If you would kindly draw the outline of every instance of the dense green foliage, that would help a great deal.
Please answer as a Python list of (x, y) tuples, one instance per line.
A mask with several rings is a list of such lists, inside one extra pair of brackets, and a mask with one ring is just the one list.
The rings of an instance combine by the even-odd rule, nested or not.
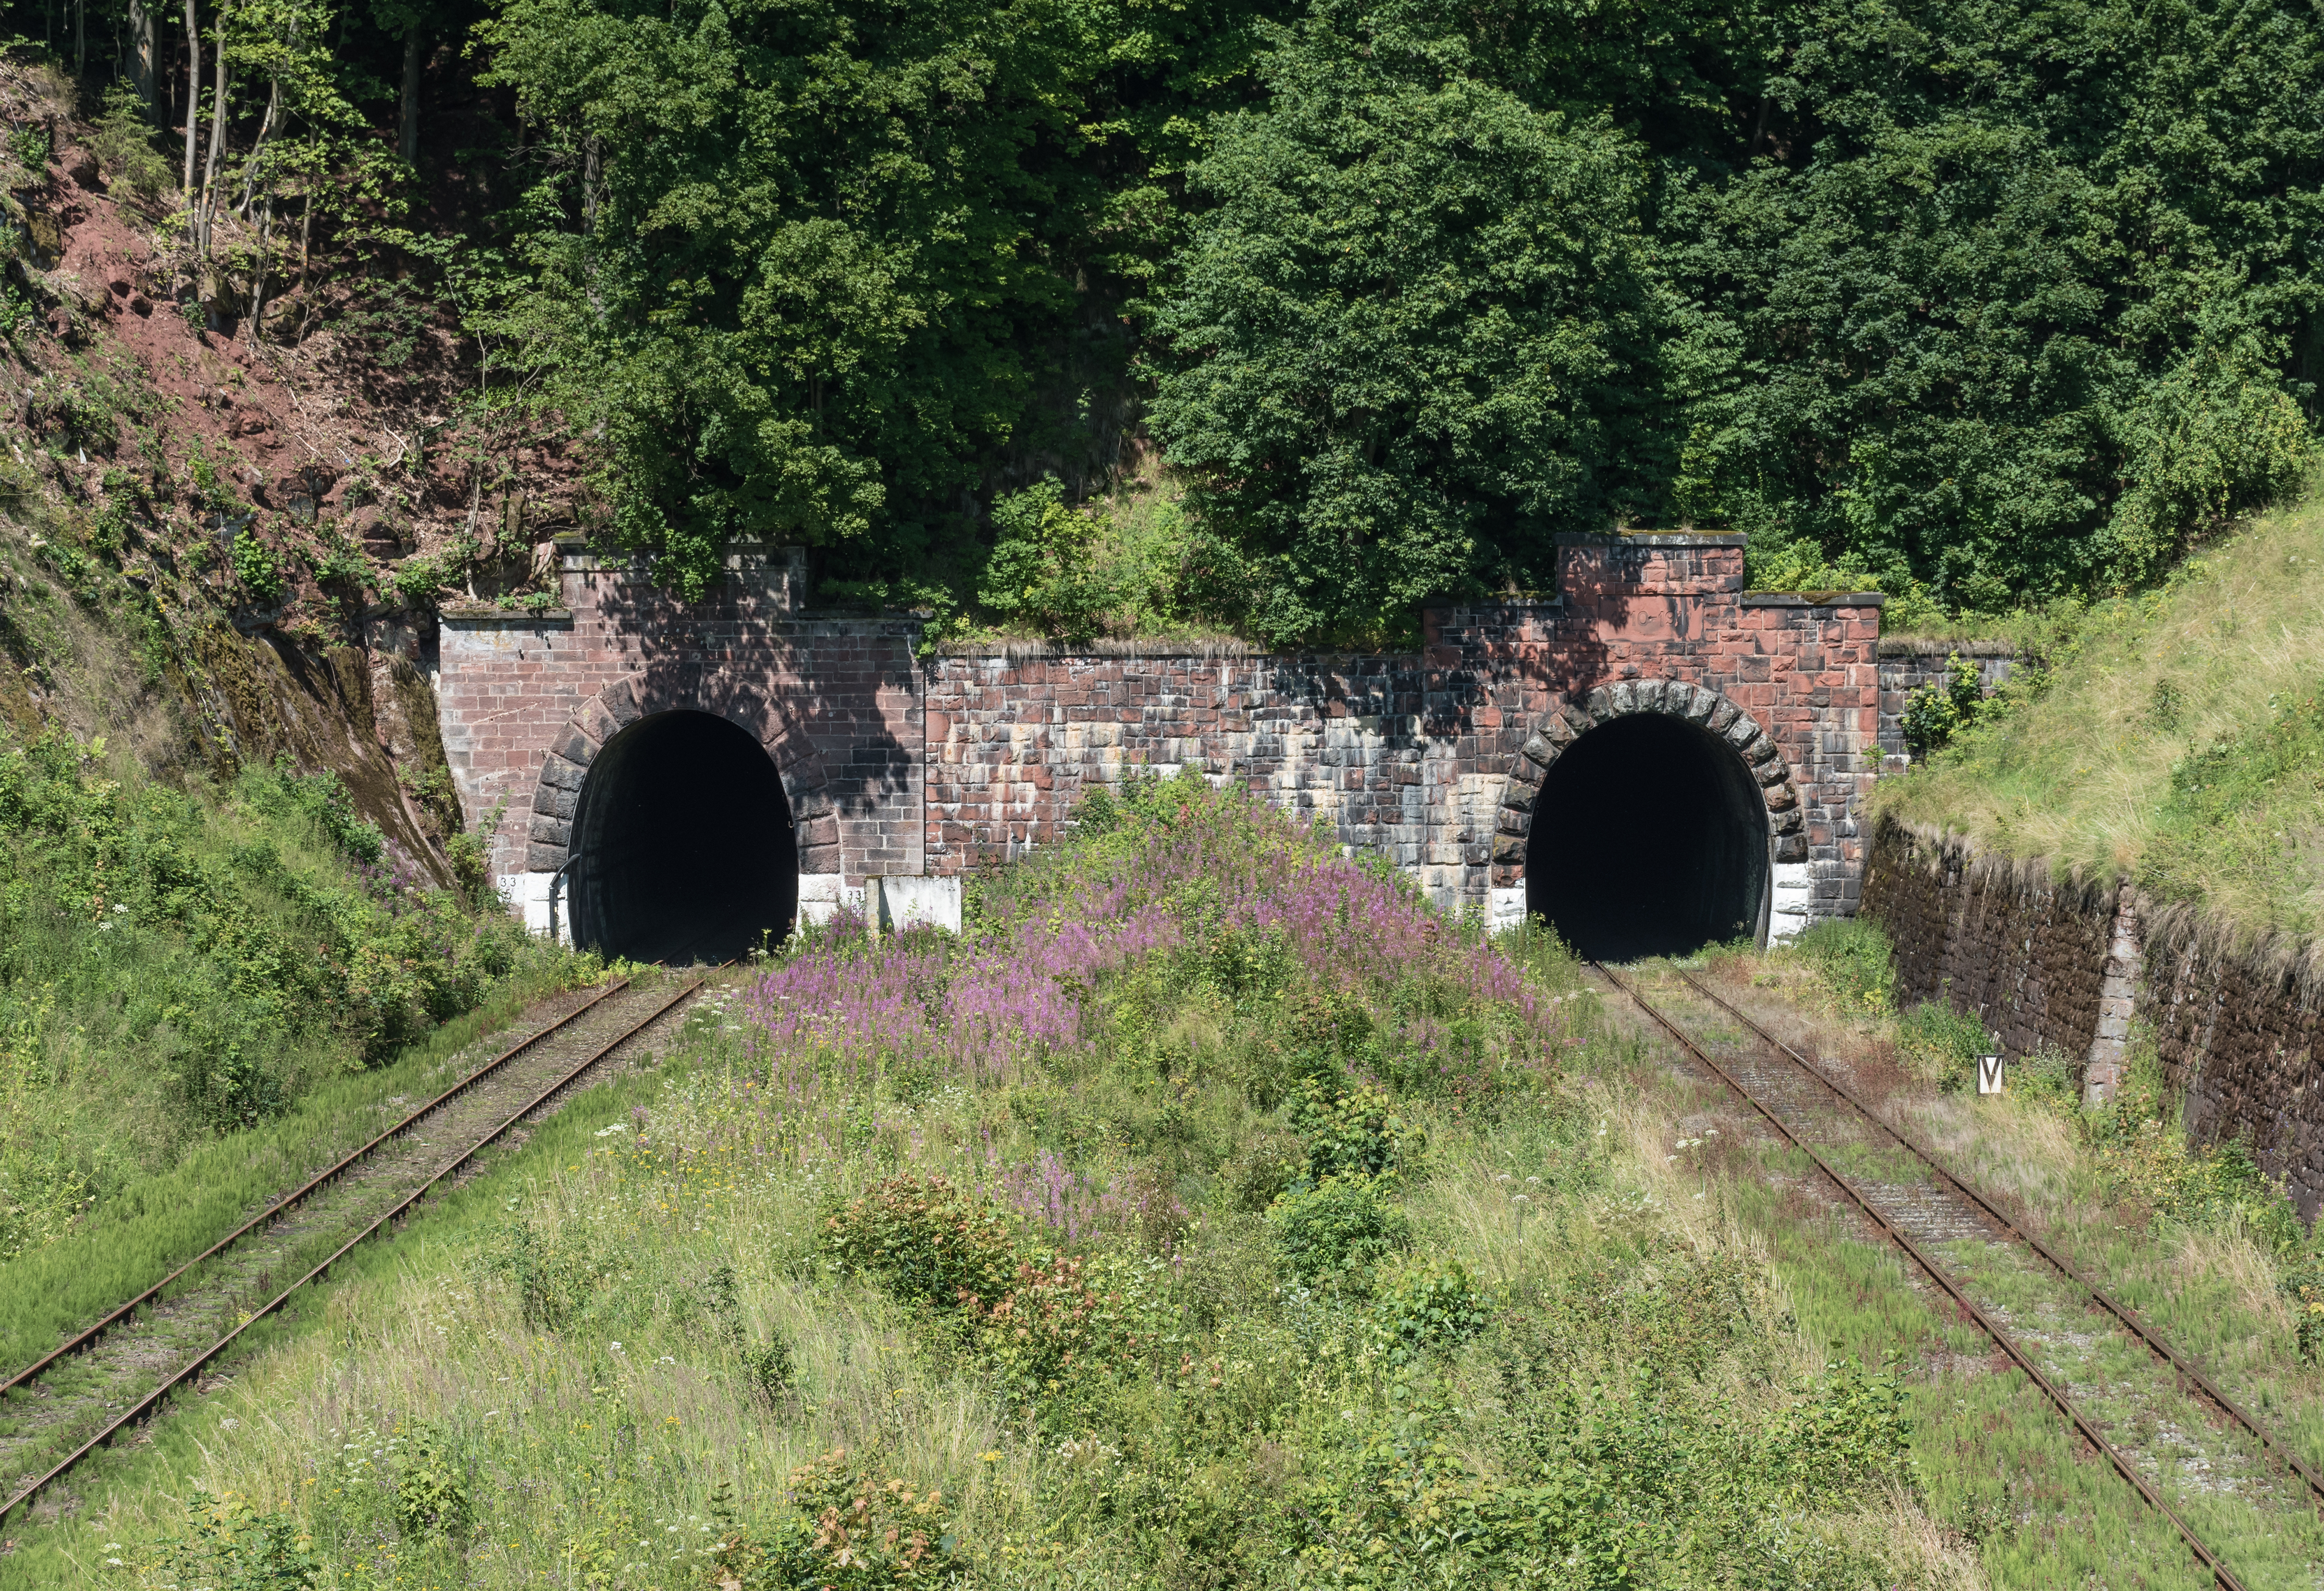
[[(359, 273), (352, 291), (301, 303), (293, 337), (321, 314), (384, 365), (409, 359), (431, 314), (458, 318), (480, 366), (466, 400), (481, 437), (512, 410), (557, 415), (589, 455), (589, 528), (658, 557), (664, 578), (698, 596), (737, 535), (809, 543), (833, 590), (1070, 638), (1153, 623), (1231, 624), (1276, 641), (1397, 639), (1422, 598), (1550, 584), (1556, 532), (1688, 521), (1752, 532), (1757, 578), (1782, 587), (1877, 583), (1921, 613), (1986, 611), (2152, 582), (2195, 533), (2294, 487), (2307, 465), (2320, 291), (2312, 249), (2324, 164), (2324, 20), (2280, 0), (2113, 0), (2031, 11), (1995, 0), (1646, 0), (1591, 11), (1510, 0), (1454, 14), (1395, 0), (855, 4), (413, 0), (342, 12), (314, 0), (252, 0), (202, 14), (228, 66), (227, 153), (185, 221), (226, 267), (283, 289), (315, 256)], [(1068, 505), (1109, 485), (1143, 430), (1185, 473), (1191, 519), (1158, 601), (1042, 571), (1074, 550), (1012, 528), (997, 506), (1053, 474)], [(96, 141), (133, 192), (162, 181), (116, 92)], [(460, 118), (404, 164), (364, 128), (413, 130), (429, 98)], [(208, 241), (220, 203), (288, 221)]]
[(193, 1143), (269, 1119), (330, 1073), (374, 1062), (482, 1001), (496, 982), (538, 955), (513, 922), (416, 885), (384, 864), (380, 833), (359, 819), (334, 778), (253, 769), (217, 801), (144, 781), (112, 778), (89, 749), (54, 734), (31, 743), (0, 742), (0, 1113), (1, 1252), (11, 1257), (53, 1240), (92, 1205), (115, 1198), (142, 1177), (167, 1170)]
[(1242, 74), (1252, 17), (1240, 5), (606, 5), (593, 0), (514, 0), (484, 28), (496, 79), (567, 158), (544, 162), (517, 241), (539, 286), (507, 313), (561, 378), (555, 393), (580, 423), (604, 425), (604, 478), (616, 535), (665, 553), (670, 577), (698, 591), (723, 540), (738, 534), (878, 548), (891, 570), (960, 559), (970, 524), (963, 499), (1004, 456), (1062, 451), (1079, 464), (1095, 442), (1084, 416), (1046, 421), (1040, 405), (1120, 384), (1128, 349), (1102, 312), (1146, 274), (1168, 229), (1167, 205), (1148, 174), (1183, 152), (1205, 100)]
[[(2324, 36), (2308, 11), (2241, 1), (2037, 11), (1964, 0), (1875, 5), (1638, 4), (1574, 26), (1556, 9), (1505, 4), (1455, 19), (1390, 0), (1323, 4), (1295, 18), (1241, 5), (1170, 14), (1020, 6), (983, 14), (637, 10), (595, 0), (521, 0), (488, 26), (495, 70), (559, 150), (522, 217), (521, 246), (552, 289), (523, 312), (562, 401), (607, 426), (604, 486), (613, 528), (698, 584), (716, 539), (745, 530), (820, 543), (832, 573), (886, 578), (890, 593), (973, 591), (984, 550), (964, 495), (1047, 459), (1077, 482), (1103, 457), (1133, 376), (1149, 379), (1154, 433), (1195, 479), (1205, 545), (1188, 568), (1212, 614), (1277, 639), (1397, 634), (1417, 597), (1550, 580), (1550, 532), (1686, 517), (1753, 531), (1763, 578), (1872, 581), (1968, 611), (2151, 579), (2193, 531), (2286, 491), (2305, 467), (2317, 280), (2303, 245), (2317, 201)], [(1130, 371), (1123, 316), (1147, 349)]]
[(1942, 678), (1923, 685), (1909, 695), (1901, 716), (1901, 727), (1908, 752), (1923, 757), (1946, 744), (1956, 731), (1973, 722), (1986, 698), (1982, 677), (1977, 665), (1956, 652), (1949, 656)]
[(1154, 328), (1177, 365), (1155, 393), (1151, 425), (1170, 456), (1196, 476), (1205, 516), (1247, 558), (1251, 623), (1270, 639), (1295, 640), (1344, 629), (1390, 634), (1418, 600), (1475, 584), (1548, 584), (1554, 532), (1593, 530), (1657, 504), (1667, 472), (1659, 460), (1658, 296), (1638, 224), (1644, 167), (1601, 118), (1569, 131), (1566, 119), (1478, 78), (1463, 42), (1392, 30), (1367, 37), (1354, 6), (1325, 5), (1267, 60), (1267, 108), (1223, 117), (1189, 183), (1201, 211)]

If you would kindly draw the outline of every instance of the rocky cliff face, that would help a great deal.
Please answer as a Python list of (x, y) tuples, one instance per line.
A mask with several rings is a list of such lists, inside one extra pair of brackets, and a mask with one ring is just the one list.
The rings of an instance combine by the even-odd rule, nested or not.
[(181, 242), (174, 195), (139, 196), (92, 155), (68, 84), (42, 70), (0, 64), (0, 713), (22, 734), (53, 726), (86, 739), (109, 735), (157, 771), (227, 776), (243, 763), (280, 758), (337, 772), (410, 865), (444, 883), (454, 876), (460, 818), (438, 737), (432, 685), (436, 597), (507, 602), (536, 578), (535, 545), (573, 521), (572, 475), (553, 439), (504, 420), (479, 421), (460, 399), (472, 382), (456, 321), (399, 281), (393, 255), (306, 260), (296, 278), (259, 284), (235, 277), (237, 218), (228, 213), (207, 262)]

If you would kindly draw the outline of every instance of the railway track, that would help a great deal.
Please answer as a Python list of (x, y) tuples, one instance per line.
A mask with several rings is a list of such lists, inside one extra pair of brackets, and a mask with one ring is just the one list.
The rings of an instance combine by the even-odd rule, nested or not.
[[(683, 979), (672, 992), (640, 991), (642, 1014), (613, 1004), (633, 986), (623, 978), (503, 1051), (188, 1263), (1, 1384), (0, 1392), (26, 1389), (69, 1360), (97, 1354), (107, 1341), (129, 1336), (138, 1311), (166, 1310), (171, 1286), (208, 1263), (231, 1260), (234, 1251), (277, 1231), (294, 1209), (312, 1209), (374, 1169), (393, 1144), (429, 1145), (417, 1135), (436, 1118), (456, 1133), (456, 1149), (401, 1187), (391, 1187), (384, 1209), (376, 1198), (340, 1215), (339, 1231), (358, 1226), (325, 1258), (247, 1310), (231, 1297), (233, 1324), (175, 1364), (158, 1383), (0, 1501), (0, 1522), (20, 1511), (120, 1434), (152, 1417), (173, 1391), (198, 1378), (247, 1332), (410, 1209), (429, 1193), (695, 994), (708, 979), (706, 975)], [(603, 1010), (615, 1015), (610, 1038), (591, 1031), (584, 1019)], [(580, 1055), (541, 1056), (559, 1040), (580, 1040)], [(493, 1090), (512, 1086), (522, 1102), (511, 1111)], [(273, 1279), (270, 1264), (256, 1275), (263, 1293)], [(530, 1056), (537, 1064), (529, 1078), (518, 1063)], [(129, 1374), (140, 1368), (131, 1355)]]
[[(1749, 1059), (1720, 1060), (1630, 980), (1592, 962), (1591, 968), (1753, 1110), (1784, 1142), (1808, 1156), (1826, 1180), (1885, 1237), (1895, 1244), (2034, 1385), (2083, 1439), (2171, 1526), (2222, 1591), (2243, 1591), (2244, 1583), (2034, 1355), (1928, 1252), (1927, 1244), (1997, 1235), (2035, 1256), (2089, 1308), (2101, 1312), (2163, 1364), (2222, 1420), (2238, 1428), (2264, 1454), (2300, 1477), (2309, 1503), (2324, 1507), (2324, 1478), (2290, 1446), (2242, 1407), (2149, 1325), (2055, 1253), (1907, 1133), (1891, 1124), (1837, 1078), (1682, 968), (1676, 975), (1693, 994), (1735, 1020), (1763, 1046), (1774, 1067)], [(1930, 1186), (1919, 1190), (1860, 1184), (1836, 1167), (1821, 1150), (1841, 1145), (1900, 1149), (1926, 1173)]]
[(254, 1233), (268, 1227), (368, 1160), (382, 1148), (458, 1096), (470, 1092), (513, 1061), (628, 986), (630, 980), (624, 977), (604, 988), (570, 1012), (509, 1048), (229, 1234), (48, 1354), (0, 1382), (0, 1397), (31, 1384), (60, 1363), (95, 1347), (109, 1332), (132, 1321), (139, 1309), (150, 1307), (189, 1273), (222, 1255)]

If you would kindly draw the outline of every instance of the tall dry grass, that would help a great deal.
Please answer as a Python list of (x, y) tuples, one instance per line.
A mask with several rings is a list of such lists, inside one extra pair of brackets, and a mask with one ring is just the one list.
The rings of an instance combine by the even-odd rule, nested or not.
[(1961, 833), (1987, 846), (2109, 874), (2137, 870), (2167, 837), (2190, 849), (2171, 868), (2173, 887), (2251, 933), (2286, 928), (2307, 932), (2324, 920), (2324, 817), (2312, 780), (2287, 778), (2223, 821), (2204, 818), (2205, 833), (2170, 836), (2173, 772), (2191, 754), (2242, 742), (2268, 729), (2282, 705), (2310, 702), (2324, 687), (2324, 505), (2311, 501), (2260, 520), (2191, 559), (2163, 590), (2100, 603), (2072, 617), (2053, 650), (2045, 689), (1906, 777), (1882, 782), (1874, 804), (1907, 820)]

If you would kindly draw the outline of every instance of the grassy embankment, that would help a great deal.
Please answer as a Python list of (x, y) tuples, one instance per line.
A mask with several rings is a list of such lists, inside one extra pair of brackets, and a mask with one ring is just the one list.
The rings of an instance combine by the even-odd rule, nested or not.
[(1907, 777), (1882, 782), (1875, 807), (1916, 823), (1954, 830), (1998, 850), (2132, 877), (2154, 899), (2198, 904), (2243, 932), (2311, 936), (2324, 926), (2324, 504), (2312, 501), (2264, 518), (2186, 562), (2162, 589), (2056, 615), (2036, 641), (2048, 664), (2011, 682), (1980, 721)]
[[(1973, 1056), (1986, 1045), (1977, 1023), (1937, 1005), (1896, 1009), (1887, 944), (1875, 923), (1822, 924), (1793, 948), (1768, 956), (1727, 955), (1715, 970), (1783, 998), (1775, 1019), (1826, 1055), (1854, 1053), (1887, 1078), (1886, 1108), (1959, 1172), (2008, 1203), (2030, 1228), (2202, 1364), (2227, 1392), (2313, 1459), (2324, 1454), (2324, 1319), (2310, 1314), (2306, 1299), (2324, 1300), (2324, 1273), (2315, 1236), (2237, 1143), (2190, 1147), (2149, 1042), (2135, 1031), (2129, 1080), (2118, 1099), (2104, 1111), (2085, 1111), (2070, 1058), (2036, 1054), (2015, 1068), (2006, 1096), (1980, 1099), (1969, 1089)], [(2284, 1543), (2228, 1539), (2227, 1513), (2199, 1475), (2191, 1485), (2191, 1516), (2251, 1584), (2305, 1583), (2313, 1565), (2279, 1560)], [(1989, 1518), (2037, 1481), (1971, 1466), (1955, 1471), (1966, 1492), (1932, 1485), (1932, 1504), (1949, 1520)], [(2127, 1416), (2135, 1439), (2172, 1448), (2172, 1437), (2135, 1412)], [(1987, 1261), (1975, 1245), (1947, 1245), (1947, 1259), (1970, 1276)], [(1948, 1467), (1922, 1449), (1923, 1475), (1933, 1480)], [(2143, 1372), (2142, 1351), (2123, 1346), (2131, 1371)]]
[(586, 972), (575, 958), (528, 939), (513, 922), (400, 877), (330, 779), (254, 770), (224, 791), (173, 790), (59, 734), (29, 744), (0, 735), (0, 1364), (14, 1366), (166, 1272), (330, 1155), (376, 1131), (390, 1096), (419, 1094), (451, 1053), (534, 997)]
[(28, 1533), (0, 1584), (42, 1584), (98, 1564), (120, 1585), (192, 1585), (271, 1565), (327, 1586), (941, 1584), (957, 1573), (993, 1585), (1961, 1585), (1978, 1578), (1966, 1541), (2004, 1585), (2068, 1584), (2095, 1567), (2145, 1585), (2196, 1584), (2183, 1554), (2105, 1471), (2077, 1462), (2053, 1416), (2015, 1379), (1989, 1374), (1975, 1335), (1932, 1313), (1885, 1250), (1846, 1238), (1755, 1153), (1686, 1121), (1700, 1104), (1601, 1020), (1554, 946), (1480, 946), (1268, 813), (1192, 783), (1164, 786), (1120, 826), (988, 883), (964, 943), (825, 937), (697, 1024), (659, 1075), (575, 1106), (512, 1161), (453, 1198), (145, 1448), (110, 1458), (88, 1515)]

